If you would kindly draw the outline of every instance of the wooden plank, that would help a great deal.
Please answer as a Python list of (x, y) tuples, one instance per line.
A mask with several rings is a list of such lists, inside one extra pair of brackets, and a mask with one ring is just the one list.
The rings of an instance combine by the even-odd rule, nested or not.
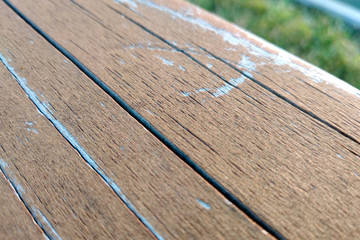
[(42, 232), (33, 220), (31, 216), (28, 212), (25, 207), (21, 202), (15, 195), (11, 186), (7, 181), (4, 175), (1, 172), (0, 181), (0, 233), (0, 239), (6, 240), (15, 239), (23, 239), (36, 240), (42, 238)]
[[(2, 62), (0, 62), (0, 96), (1, 108), (0, 155), (2, 171), (9, 179), (38, 224), (41, 225), (46, 236), (51, 239), (71, 238), (84, 239), (107, 239), (117, 237), (125, 239), (152, 239), (151, 235), (128, 210), (96, 173), (86, 166), (81, 158), (76, 152), (37, 109), (30, 101), (12, 76), (7, 70)], [(19, 233), (13, 229), (9, 229), (8, 235), (9, 239), (15, 239)], [(1, 225), (6, 224), (6, 219), (1, 219)], [(2, 3), (0, 3), (2, 13), (4, 12)], [(1, 201), (0, 206), (7, 202)], [(22, 232), (25, 235), (32, 232)], [(8, 211), (17, 211), (13, 208)], [(5, 19), (2, 14), (1, 20)]]
[[(137, 27), (128, 20), (101, 2), (95, 1), (78, 1), (81, 5), (69, 1), (60, 3), (44, 1), (37, 5), (31, 2), (14, 1), (18, 7), (41, 27), (70, 51), (170, 139), (248, 205), (273, 226), (288, 237), (309, 239), (326, 238), (357, 238), (360, 233), (357, 227), (360, 223), (357, 216), (359, 212), (359, 146), (336, 131), (317, 121), (247, 79), (242, 78), (241, 74), (229, 68), (222, 69), (222, 76), (240, 89), (230, 86), (206, 70), (146, 32)], [(193, 37), (197, 34), (181, 27), (182, 34), (173, 30), (181, 25), (170, 16), (158, 19), (167, 23), (167, 30), (177, 44), (187, 36), (190, 44), (194, 44)], [(201, 39), (208, 39), (206, 47), (227, 46), (225, 42), (218, 43), (205, 32), (201, 32)], [(165, 26), (143, 11), (143, 15), (149, 18), (155, 33), (158, 25)], [(132, 13), (122, 6), (106, 1), (114, 8), (125, 11), (138, 19), (140, 15)], [(130, 6), (134, 12), (143, 7), (140, 3), (150, 1), (136, 1), (138, 8)], [(212, 59), (205, 55), (200, 60), (205, 64)], [(162, 16), (161, 12), (146, 8)], [(215, 64), (219, 70), (222, 63)]]
[[(2, 20), (1, 34), (5, 37), (0, 40), (0, 52), (7, 58), (11, 58), (11, 64), (19, 75), (26, 78), (27, 84), (37, 95), (54, 117), (63, 124), (79, 143), (98, 164), (106, 175), (112, 178), (136, 209), (154, 228), (160, 237), (174, 239), (236, 239), (240, 236), (249, 239), (271, 239), (271, 237), (225, 199), (191, 169), (166, 148), (123, 110), (107, 95), (93, 83), (49, 44), (4, 6), (1, 16)], [(140, 236), (133, 239), (142, 239)]]
[[(194, 6), (181, 0), (166, 1), (160, 0), (149, 1), (147, 0), (135, 1), (107, 0), (106, 3), (133, 19), (152, 30), (170, 42), (176, 42), (178, 48), (183, 49), (197, 59), (199, 55), (206, 55), (207, 61), (215, 72), (225, 68), (218, 59), (212, 59), (212, 54), (242, 71), (250, 73), (254, 78), (298, 105), (325, 120), (360, 142), (359, 122), (360, 110), (360, 105), (359, 101), (360, 91), (341, 80), (263, 40), (256, 36)], [(113, 2), (123, 2), (131, 7), (129, 9)], [(137, 3), (136, 12), (128, 3)], [(210, 54), (201, 48), (209, 50)]]

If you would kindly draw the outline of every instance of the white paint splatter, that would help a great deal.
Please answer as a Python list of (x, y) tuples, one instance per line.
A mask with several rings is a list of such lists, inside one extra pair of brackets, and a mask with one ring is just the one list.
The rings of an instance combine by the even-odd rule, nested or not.
[(210, 88), (202, 88), (194, 90), (198, 93), (203, 92), (207, 92), (211, 90)]
[(253, 78), (253, 76), (250, 72), (246, 71), (243, 71), (243, 73), (247, 76), (251, 78)]
[(201, 206), (202, 207), (206, 209), (207, 210), (211, 210), (211, 208), (210, 204), (209, 204), (198, 198), (196, 198), (196, 200)]
[(256, 67), (256, 63), (252, 62), (248, 56), (244, 55), (242, 55), (242, 58), (240, 62), (239, 60), (238, 66), (254, 71), (255, 71), (257, 66)]
[(163, 62), (164, 64), (170, 66), (174, 66), (174, 62), (166, 59), (160, 56), (158, 56)]
[[(233, 25), (235, 29), (248, 36), (245, 38), (238, 36), (226, 30), (218, 28), (204, 20), (199, 18), (196, 18), (160, 5), (156, 4), (149, 0), (136, 0), (136, 1), (149, 7), (154, 8), (169, 14), (174, 18), (180, 19), (198, 26), (205, 30), (213, 32), (223, 38), (223, 40), (233, 45), (241, 45), (249, 50), (253, 54), (268, 59), (269, 62), (274, 62), (278, 65), (286, 65), (299, 71), (311, 79), (316, 82), (325, 82), (352, 94), (360, 97), (360, 90), (354, 87), (342, 80), (309, 63), (291, 54), (280, 48), (257, 36), (237, 26)], [(271, 53), (265, 50), (266, 47), (274, 50), (274, 52), (278, 52), (280, 54)], [(253, 42), (257, 42), (261, 44), (261, 48), (247, 39), (254, 39)], [(300, 62), (300, 65), (294, 62)]]
[(186, 71), (186, 68), (180, 65), (179, 66), (179, 67), (182, 71)]
[(152, 115), (155, 116), (155, 114), (148, 109), (146, 109), (147, 112)]
[(116, 3), (125, 4), (126, 4), (132, 7), (137, 8), (138, 6), (136, 2), (131, 0), (115, 0)]
[(27, 131), (36, 133), (37, 135), (38, 133), (38, 131), (36, 129), (32, 128), (27, 128)]
[[(140, 43), (140, 44), (122, 45), (122, 48), (125, 49), (131, 49), (129, 50), (138, 49), (142, 49), (156, 51), (164, 51), (173, 52), (177, 52), (177, 50), (173, 48), (169, 47), (164, 47), (154, 46), (150, 45), (152, 44), (151, 42), (147, 42), (146, 46)], [(122, 61), (119, 62), (123, 63)], [(118, 60), (120, 60), (119, 58)]]
[(228, 199), (226, 199), (224, 200), (227, 205), (232, 205), (232, 201), (231, 203)]
[(242, 76), (238, 78), (233, 78), (228, 82), (230, 83), (225, 83), (225, 85), (218, 88), (217, 89), (215, 93), (212, 95), (215, 97), (219, 97), (226, 94), (228, 95), (231, 90), (236, 86), (243, 83), (245, 81), (245, 77), (243, 76)]
[(106, 174), (97, 163), (85, 150), (77, 141), (75, 138), (60, 121), (56, 119), (48, 109), (48, 106), (43, 104), (39, 99), (37, 95), (27, 84), (27, 80), (19, 76), (11, 65), (7, 61), (5, 57), (0, 53), (0, 60), (5, 66), (28, 96), (38, 109), (53, 125), (59, 132), (78, 152), (88, 164), (94, 170), (100, 175), (107, 185), (111, 187), (118, 196), (126, 205), (138, 218), (158, 239), (163, 240), (164, 238), (158, 234), (149, 222), (136, 210), (135, 206), (131, 204), (130, 200), (126, 197), (120, 188), (115, 182), (115, 181)]
[[(136, 2), (138, 2), (152, 8), (154, 8), (172, 15), (173, 18), (178, 18), (182, 20), (199, 26), (206, 30), (210, 30), (223, 37), (224, 40), (234, 45), (236, 45), (240, 44), (244, 42), (244, 40), (235, 36), (231, 33), (225, 30), (217, 28), (211, 25), (211, 24), (200, 18), (195, 18), (190, 15), (188, 15), (184, 14), (163, 6), (161, 6), (148, 0), (136, 0)], [(115, 2), (119, 1), (121, 0), (115, 0)]]
[(282, 66), (286, 65), (291, 68), (299, 71), (308, 77), (313, 81), (317, 83), (324, 82), (330, 84), (347, 92), (356, 96), (360, 97), (360, 90), (352, 86), (346, 82), (319, 68), (280, 48), (253, 34), (246, 31), (247, 30), (241, 30), (248, 35), (248, 37), (253, 39), (257, 42), (261, 42), (263, 48), (270, 48), (279, 53), (277, 54), (269, 53), (262, 49), (252, 44), (253, 45), (253, 49), (252, 53), (255, 54), (260, 55), (267, 58), (278, 66)]
[[(211, 90), (210, 88), (201, 88), (199, 89), (194, 89), (193, 95), (194, 94), (195, 94), (203, 92), (207, 92)], [(182, 95), (186, 97), (187, 97), (191, 95), (193, 93), (189, 92), (184, 92), (183, 90)]]
[(189, 92), (182, 92), (182, 95), (186, 97), (190, 96), (192, 94)]

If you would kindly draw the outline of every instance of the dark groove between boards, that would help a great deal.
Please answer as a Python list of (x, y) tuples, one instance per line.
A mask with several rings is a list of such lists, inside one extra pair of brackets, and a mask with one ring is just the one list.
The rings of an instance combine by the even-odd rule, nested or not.
[[(246, 72), (242, 71), (230, 63), (223, 59), (217, 56), (208, 50), (198, 45), (197, 46), (201, 49), (209, 54), (213, 57), (229, 66), (231, 68), (238, 72), (266, 90), (272, 93), (287, 103), (291, 105), (304, 113), (309, 116), (319, 121), (337, 132), (347, 138), (356, 143), (360, 145), (360, 142), (350, 135), (335, 126), (329, 122), (321, 118), (312, 112), (302, 107), (297, 104), (274, 90), (248, 74)], [(209, 68), (184, 50), (176, 46), (170, 42), (147, 28), (134, 20), (128, 17), (119, 11), (115, 9), (108, 5), (108, 7), (143, 29), (147, 32), (151, 34), (170, 46), (176, 50), (184, 54), (192, 60), (222, 80), (226, 83), (239, 90), (245, 94), (249, 95), (237, 86), (232, 84), (223, 77), (214, 71)]]
[[(99, 79), (79, 61), (73, 56), (65, 49), (42, 30), (34, 23), (17, 9), (13, 4), (6, 0), (2, 1), (9, 6), (13, 11), (27, 23), (38, 33), (53, 46), (72, 62), (84, 73), (106, 92), (108, 92), (104, 89), (108, 88), (108, 91), (113, 91), (109, 87), (102, 83), (100, 79)], [(101, 174), (98, 169), (94, 168), (87, 160), (69, 140), (65, 137), (66, 141), (68, 141), (72, 147), (76, 150), (90, 167), (102, 178), (118, 197), (122, 200), (124, 204), (134, 215), (143, 225), (156, 239), (163, 240), (163, 238), (158, 234), (154, 230), (151, 225), (149, 226), (148, 222), (131, 207), (118, 193), (107, 181), (104, 176), (104, 174)], [(96, 78), (98, 82), (92, 79), (88, 74), (92, 74)], [(55, 126), (51, 120), (47, 117), (51, 121), (55, 128), (59, 131), (62, 136), (64, 136), (60, 130)], [(56, 240), (50, 236), (49, 240)], [(114, 97), (112, 98), (116, 101)], [(39, 223), (41, 228), (41, 223)], [(0, 169), (1, 171), (1, 164)], [(15, 192), (18, 193), (18, 191)]]
[[(208, 50), (198, 45), (197, 46), (201, 49), (209, 54), (213, 57), (229, 66), (231, 68), (238, 72), (252, 81), (261, 87), (275, 95), (287, 103), (291, 105), (304, 113), (309, 116), (317, 120), (354, 142), (360, 145), (360, 142), (350, 135), (346, 133), (329, 122), (321, 118), (315, 114), (308, 110), (302, 107), (297, 104), (274, 90), (243, 71), (242, 71), (230, 63), (219, 57), (214, 54)], [(245, 94), (249, 95), (237, 86), (232, 84), (223, 77), (214, 71), (209, 68), (184, 50), (176, 46), (170, 42), (134, 20), (128, 17), (119, 11), (115, 9), (108, 5), (109, 8), (121, 15), (130, 21), (167, 44), (172, 47), (176, 50), (184, 54), (192, 60), (222, 80), (226, 83), (239, 90)]]
[(324, 124), (328, 127), (334, 130), (345, 137), (356, 143), (360, 145), (360, 142), (356, 139), (329, 122), (323, 119), (312, 112), (302, 107), (276, 91), (264, 84), (247, 73), (243, 71), (242, 71), (235, 66), (214, 54), (208, 50), (200, 46), (199, 46), (202, 50), (206, 52), (218, 60), (227, 65), (231, 68), (238, 72), (258, 85), (276, 96), (287, 103), (304, 113), (314, 119)]
[[(263, 220), (233, 194), (223, 186), (214, 178), (197, 164), (159, 131), (144, 118), (132, 108), (118, 95), (108, 86), (103, 82), (92, 72), (76, 58), (58, 43), (47, 34), (38, 26), (26, 16), (9, 1), (7, 0), (3, 0), (8, 6), (38, 33), (73, 63), (85, 74), (110, 96), (125, 110), (157, 138), (187, 164), (196, 172), (218, 191), (227, 199), (235, 205), (251, 219), (270, 234), (280, 240), (286, 239), (285, 237)], [(123, 16), (127, 19), (168, 44), (189, 57), (194, 61), (206, 68), (203, 64), (182, 50), (177, 48), (162, 38), (136, 22), (124, 15)], [(219, 75), (213, 72), (213, 74), (226, 81)]]
[[(219, 57), (214, 54), (208, 50), (198, 45), (198, 47), (212, 56), (216, 59), (224, 63), (230, 67), (255, 83), (264, 89), (273, 94), (279, 98), (302, 112), (313, 119), (318, 121), (322, 123), (328, 127), (334, 130), (343, 136), (356, 143), (360, 145), (359, 141), (339, 128), (327, 121), (318, 116), (312, 112), (302, 107), (279, 93), (263, 83), (246, 73), (247, 72), (242, 71), (230, 63)], [(239, 90), (248, 96), (249, 96), (246, 92), (237, 86), (232, 84), (223, 77), (214, 71), (209, 68), (190, 54), (184, 50), (178, 47), (172, 43), (138, 22), (129, 17), (118, 10), (106, 4), (109, 8), (130, 21), (141, 28), (145, 31), (162, 41), (177, 51), (182, 53), (199, 65), (220, 79), (226, 83)], [(268, 225), (274, 232), (270, 231), (263, 226), (255, 220), (253, 220), (265, 229), (275, 237), (280, 239), (285, 238), (276, 230)]]

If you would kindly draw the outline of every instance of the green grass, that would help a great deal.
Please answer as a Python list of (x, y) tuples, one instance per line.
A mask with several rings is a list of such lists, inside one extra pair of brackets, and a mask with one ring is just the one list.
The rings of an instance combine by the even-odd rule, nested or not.
[(304, 7), (289, 0), (189, 0), (192, 2), (240, 26), (302, 58), (346, 81), (356, 87), (360, 88), (360, 36), (359, 31), (352, 29), (339, 19), (333, 18), (322, 12)]

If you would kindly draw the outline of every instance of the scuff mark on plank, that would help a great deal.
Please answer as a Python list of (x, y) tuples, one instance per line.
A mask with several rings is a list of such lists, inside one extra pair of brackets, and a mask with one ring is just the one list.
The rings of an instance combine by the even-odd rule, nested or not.
[(77, 141), (66, 128), (63, 124), (54, 117), (48, 109), (48, 106), (42, 103), (39, 99), (36, 93), (31, 89), (29, 87), (25, 78), (20, 77), (16, 72), (14, 68), (10, 65), (4, 56), (0, 52), (0, 60), (18, 83), (38, 109), (54, 126), (59, 132), (79, 153), (92, 169), (96, 171), (106, 183), (124, 203), (134, 214), (153, 234), (157, 239), (162, 240), (164, 239), (143, 216), (139, 213), (135, 207), (122, 191), (120, 187), (115, 183), (115, 181), (106, 174)]

